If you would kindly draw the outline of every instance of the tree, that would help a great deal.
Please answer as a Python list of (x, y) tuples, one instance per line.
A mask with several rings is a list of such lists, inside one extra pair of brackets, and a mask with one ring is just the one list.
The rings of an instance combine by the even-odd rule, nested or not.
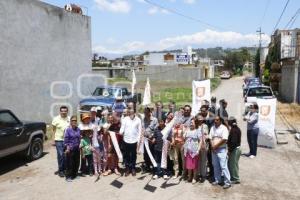
[(255, 77), (260, 77), (260, 50), (258, 47), (255, 57), (255, 64), (254, 62), (255, 70)]
[(93, 53), (93, 60), (91, 61), (96, 62), (99, 58), (97, 57), (99, 57), (98, 53)]

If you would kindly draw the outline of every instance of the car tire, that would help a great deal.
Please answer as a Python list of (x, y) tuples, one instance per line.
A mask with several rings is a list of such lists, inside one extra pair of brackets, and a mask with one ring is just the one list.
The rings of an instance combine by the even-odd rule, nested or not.
[(42, 158), (43, 152), (43, 140), (40, 138), (33, 138), (29, 147), (30, 149), (29, 148), (29, 153), (28, 157), (30, 161), (32, 161), (40, 158), (41, 156)]

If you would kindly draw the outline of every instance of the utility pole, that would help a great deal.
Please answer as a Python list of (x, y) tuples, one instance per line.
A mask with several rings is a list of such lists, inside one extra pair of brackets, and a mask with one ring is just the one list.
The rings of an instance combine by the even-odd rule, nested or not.
[(259, 75), (257, 76), (261, 79), (262, 78), (261, 76), (260, 61), (261, 63), (260, 59), (261, 49), (262, 43), (261, 45), (262, 41), (262, 35), (265, 33), (262, 33), (261, 28), (260, 26), (259, 28), (256, 32), (258, 33), (259, 37), (259, 62), (257, 67), (255, 71), (256, 75)]

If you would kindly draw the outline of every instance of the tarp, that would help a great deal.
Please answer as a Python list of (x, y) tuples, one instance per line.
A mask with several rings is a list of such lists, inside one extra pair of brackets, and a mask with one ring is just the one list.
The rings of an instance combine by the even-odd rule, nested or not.
[(211, 96), (210, 92), (210, 80), (208, 79), (209, 80), (197, 81), (193, 81), (192, 84), (193, 99), (192, 110), (192, 115), (196, 115), (198, 113), (201, 106), (202, 101), (205, 100), (210, 101)]
[(258, 145), (258, 146), (262, 146), (272, 148), (274, 148), (277, 142), (276, 140), (275, 129), (276, 104), (277, 100), (276, 98), (271, 98), (273, 99), (257, 99), (257, 103), (259, 107), (259, 118), (258, 122), (259, 126)]

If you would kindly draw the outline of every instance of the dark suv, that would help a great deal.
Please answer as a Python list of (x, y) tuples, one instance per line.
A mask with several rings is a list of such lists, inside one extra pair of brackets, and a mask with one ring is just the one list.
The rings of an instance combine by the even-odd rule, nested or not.
[(34, 160), (40, 158), (43, 154), (43, 143), (45, 138), (46, 130), (46, 124), (42, 122), (36, 122), (22, 121), (17, 118), (10, 110), (6, 109), (0, 109), (0, 158), (19, 152), (23, 152), (30, 160)]

